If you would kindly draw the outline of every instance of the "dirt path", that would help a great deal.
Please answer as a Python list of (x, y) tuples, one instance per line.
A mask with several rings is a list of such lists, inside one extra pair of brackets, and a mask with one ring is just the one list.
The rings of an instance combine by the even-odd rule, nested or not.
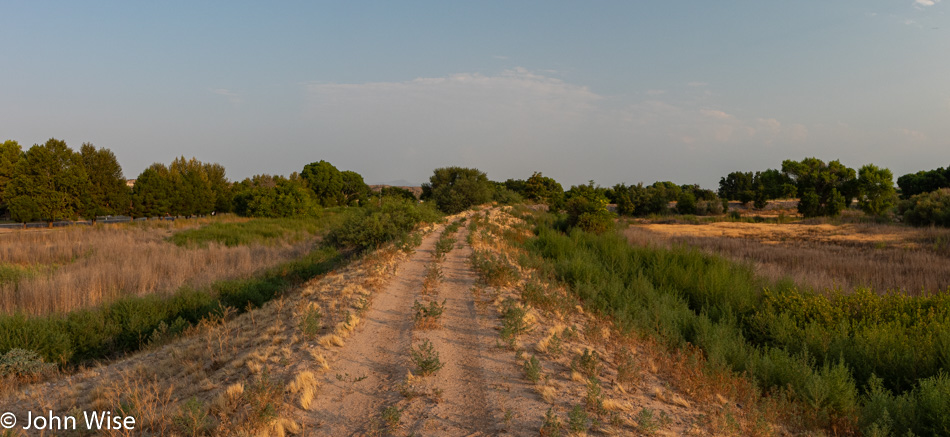
[[(423, 296), (421, 292), (427, 265), (431, 263), (441, 228), (429, 235), (407, 262), (402, 265), (396, 278), (375, 299), (362, 325), (331, 363), (320, 393), (312, 409), (307, 429), (318, 435), (361, 435), (385, 431), (397, 435), (440, 435), (457, 436), (510, 434), (517, 435), (536, 435), (546, 407), (522, 380), (519, 366), (510, 352), (496, 347), (498, 319), (490, 308), (478, 309), (471, 290), (476, 280), (469, 262), (471, 248), (465, 243), (467, 231), (463, 228), (455, 236), (457, 243), (440, 264), (444, 277), (434, 294)], [(419, 346), (425, 340), (430, 340), (444, 367), (430, 376), (408, 375), (416, 369), (410, 358), (410, 348)], [(415, 300), (445, 302), (440, 328), (422, 330), (414, 327), (412, 306)]]

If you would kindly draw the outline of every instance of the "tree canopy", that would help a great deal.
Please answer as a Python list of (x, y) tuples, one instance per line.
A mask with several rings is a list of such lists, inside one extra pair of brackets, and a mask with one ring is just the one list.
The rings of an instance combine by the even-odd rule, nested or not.
[(82, 212), (84, 205), (84, 195), (89, 192), (89, 179), (83, 166), (81, 156), (72, 150), (61, 140), (51, 139), (42, 145), (34, 145), (17, 161), (11, 179), (8, 183), (5, 192), (12, 218), (18, 221), (46, 220), (51, 221), (75, 218)]
[(474, 168), (453, 167), (437, 168), (428, 183), (422, 184), (423, 192), (422, 198), (433, 200), (439, 209), (448, 214), (455, 214), (476, 205), (491, 201), (493, 190), (492, 185), (486, 174)]

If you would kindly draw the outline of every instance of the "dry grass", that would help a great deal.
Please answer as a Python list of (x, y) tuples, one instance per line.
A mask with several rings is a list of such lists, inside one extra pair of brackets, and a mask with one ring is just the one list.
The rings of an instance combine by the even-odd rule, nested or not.
[(139, 225), (104, 225), (35, 231), (6, 232), (0, 235), (0, 266), (11, 265), (36, 272), (12, 281), (0, 281), (0, 313), (8, 314), (17, 311), (33, 315), (66, 312), (107, 303), (121, 297), (171, 292), (183, 286), (204, 287), (217, 280), (246, 278), (261, 270), (304, 255), (312, 249), (315, 239), (294, 242), (280, 241), (275, 244), (229, 247), (213, 243), (204, 248), (176, 246), (164, 240), (176, 230), (196, 226), (195, 220)]
[(927, 294), (947, 289), (950, 284), (950, 267), (944, 241), (950, 241), (950, 230), (924, 230), (891, 225), (830, 225), (730, 223), (715, 223), (704, 225), (660, 225), (632, 226), (625, 231), (626, 238), (633, 244), (667, 246), (684, 244), (740, 261), (751, 262), (758, 274), (772, 281), (788, 278), (799, 284), (819, 290), (840, 289), (847, 292), (857, 287), (869, 287), (876, 291), (900, 290), (911, 295)]
[[(23, 418), (26, 411), (77, 411), (97, 409), (116, 411), (134, 405), (137, 422), (136, 435), (214, 435), (219, 436), (308, 434), (296, 420), (305, 415), (320, 392), (320, 375), (330, 370), (327, 357), (332, 357), (361, 320), (352, 310), (359, 307), (392, 278), (398, 264), (409, 256), (389, 245), (356, 261), (346, 267), (311, 281), (300, 289), (291, 291), (257, 309), (238, 315), (228, 314), (219, 319), (204, 322), (174, 342), (139, 353), (109, 365), (85, 370), (47, 382), (17, 387), (0, 387), (0, 403)], [(300, 317), (316, 307), (323, 316), (318, 341), (312, 341), (301, 328)], [(190, 420), (196, 417), (201, 421), (181, 420), (186, 411)]]

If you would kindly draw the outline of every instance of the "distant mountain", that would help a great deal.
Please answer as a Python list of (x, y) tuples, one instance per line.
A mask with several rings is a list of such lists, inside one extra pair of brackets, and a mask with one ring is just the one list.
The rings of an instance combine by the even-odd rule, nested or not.
[(410, 181), (400, 179), (400, 180), (389, 181), (385, 182), (379, 182), (371, 185), (389, 186), (406, 187), (411, 187), (415, 186), (416, 187), (421, 186), (421, 183), (410, 182)]

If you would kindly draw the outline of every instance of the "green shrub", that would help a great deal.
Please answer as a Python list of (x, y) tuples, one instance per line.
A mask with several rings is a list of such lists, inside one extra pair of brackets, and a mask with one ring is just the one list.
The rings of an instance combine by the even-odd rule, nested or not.
[(44, 362), (37, 352), (16, 348), (7, 351), (5, 354), (0, 354), (0, 377), (10, 376), (21, 377), (28, 377), (39, 376), (54, 371), (56, 367), (54, 364)]
[(412, 362), (416, 365), (417, 371), (420, 375), (425, 376), (432, 374), (441, 369), (445, 365), (440, 360), (439, 353), (434, 348), (433, 344), (428, 339), (424, 339), (418, 347), (411, 348), (410, 355)]
[(917, 226), (928, 226), (935, 225), (939, 226), (950, 227), (950, 188), (942, 188), (937, 190), (912, 196), (909, 200), (901, 202), (899, 206), (900, 213), (907, 223)]
[(360, 251), (378, 247), (384, 243), (391, 241), (399, 241), (405, 239), (418, 224), (424, 222), (434, 222), (440, 220), (440, 214), (429, 206), (399, 198), (381, 198), (380, 204), (356, 209), (352, 209), (347, 212), (343, 222), (328, 233), (327, 240), (338, 247), (343, 248), (354, 248)]

